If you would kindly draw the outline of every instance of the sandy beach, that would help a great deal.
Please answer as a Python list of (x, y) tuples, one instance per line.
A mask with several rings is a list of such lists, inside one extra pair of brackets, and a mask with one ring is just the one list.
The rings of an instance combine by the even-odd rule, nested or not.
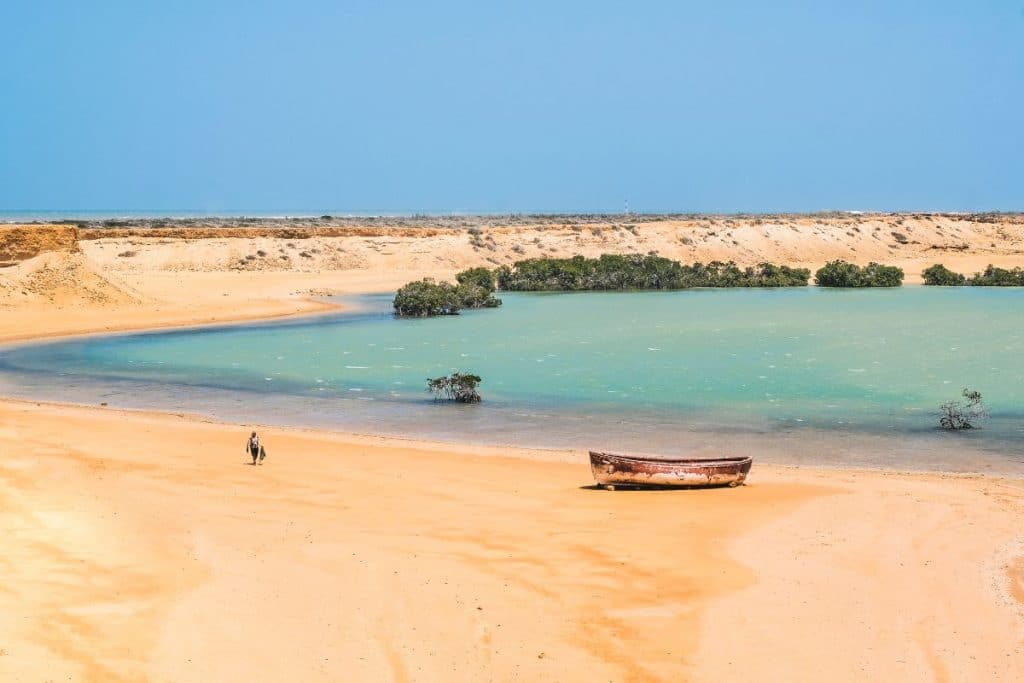
[[(0, 400), (0, 518), (5, 537), (0, 595), (0, 680), (153, 681), (319, 680), (420, 681), (1005, 680), (1024, 680), (1024, 480), (979, 476), (755, 466), (747, 486), (732, 490), (617, 492), (594, 490), (584, 452), (467, 446), (206, 421), (200, 417)], [(899, 218), (866, 218), (828, 230), (805, 218), (775, 229), (747, 221), (726, 242), (718, 224), (642, 224), (607, 244), (608, 229), (495, 226), (492, 241), (454, 228), (438, 228), (435, 235), (161, 237), (142, 233), (99, 238), (75, 234), (31, 243), (9, 237), (0, 276), (0, 342), (332, 311), (323, 294), (383, 291), (420, 276), (446, 277), (462, 267), (520, 259), (516, 245), (554, 255), (663, 248), (668, 256), (816, 264), (839, 257), (874, 258), (906, 267), (910, 282), (937, 260), (965, 271), (1022, 264), (1022, 224), (901, 218), (908, 245), (869, 237)], [(250, 466), (243, 448), (249, 429), (258, 427), (270, 453), (264, 466)], [(689, 230), (704, 237), (695, 247), (679, 241)], [(928, 250), (941, 239), (967, 250)]]
[(757, 467), (747, 486), (737, 490), (611, 493), (590, 488), (589, 470), (581, 453), (483, 449), (263, 428), (270, 455), (263, 466), (252, 467), (243, 451), (246, 427), (208, 423), (183, 417), (3, 402), (2, 450), (5, 590), (0, 594), (4, 680), (389, 680), (823, 680), (1021, 680), (1022, 672), (1020, 524), (1024, 510), (1024, 482), (989, 478)]

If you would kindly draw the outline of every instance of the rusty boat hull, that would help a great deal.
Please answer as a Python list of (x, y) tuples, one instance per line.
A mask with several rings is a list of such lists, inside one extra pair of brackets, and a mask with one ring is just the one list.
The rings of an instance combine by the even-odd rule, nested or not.
[(591, 451), (590, 456), (592, 473), (597, 484), (606, 488), (621, 487), (701, 487), (736, 486), (743, 484), (752, 466), (752, 457), (666, 459), (624, 455)]

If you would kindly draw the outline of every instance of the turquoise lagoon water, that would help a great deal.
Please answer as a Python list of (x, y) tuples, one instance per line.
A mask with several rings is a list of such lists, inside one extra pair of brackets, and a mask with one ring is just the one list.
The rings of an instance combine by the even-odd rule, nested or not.
[[(246, 422), (296, 424), (424, 437), (538, 446), (622, 448), (663, 453), (752, 450), (774, 461), (1024, 472), (1024, 289), (906, 287), (892, 290), (708, 290), (656, 293), (504, 294), (504, 307), (443, 318), (399, 320), (389, 314), (390, 297), (362, 297), (359, 312), (305, 321), (108, 337), (15, 347), (0, 352), (0, 390), (9, 395), (191, 412)], [(936, 407), (968, 386), (982, 391), (993, 415), (983, 428), (965, 435), (937, 431)], [(458, 370), (480, 373), (485, 402), (478, 406), (435, 405), (424, 390), (425, 378)]]

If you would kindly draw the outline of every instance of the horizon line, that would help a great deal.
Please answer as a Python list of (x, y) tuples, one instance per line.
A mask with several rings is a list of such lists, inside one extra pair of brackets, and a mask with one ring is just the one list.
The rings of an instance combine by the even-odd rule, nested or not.
[(1024, 215), (1024, 209), (953, 210), (929, 209), (830, 209), (799, 211), (636, 211), (624, 212), (586, 211), (514, 211), (480, 212), (453, 211), (449, 212), (321, 212), (236, 211), (232, 210), (204, 212), (200, 210), (124, 210), (0, 209), (0, 223), (62, 223), (79, 221), (92, 222), (103, 220), (119, 221), (136, 219), (151, 220), (188, 220), (209, 219), (232, 220), (333, 220), (356, 219), (475, 218), (516, 217), (520, 218), (595, 217), (710, 217), (717, 216), (742, 217), (799, 216), (807, 217), (831, 215), (860, 216), (903, 215), (939, 215), (960, 216), (983, 215)]

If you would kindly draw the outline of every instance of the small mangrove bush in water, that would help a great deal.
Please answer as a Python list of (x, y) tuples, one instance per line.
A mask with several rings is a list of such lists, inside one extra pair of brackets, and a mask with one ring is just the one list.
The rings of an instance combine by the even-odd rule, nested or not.
[(925, 285), (935, 285), (956, 286), (960, 285), (981, 286), (1024, 286), (1024, 271), (1019, 267), (1008, 269), (1001, 268), (990, 265), (981, 273), (977, 273), (968, 278), (963, 275), (950, 270), (941, 264), (936, 264), (922, 271), (923, 280)]
[(955, 431), (977, 428), (979, 422), (989, 416), (980, 392), (964, 388), (961, 395), (966, 401), (949, 401), (941, 404), (939, 416), (940, 425), (944, 430)]
[(942, 264), (935, 264), (922, 271), (923, 284), (931, 286), (957, 286), (966, 284), (966, 280), (965, 276), (950, 270)]
[(427, 390), (434, 394), (435, 400), (444, 399), (464, 403), (476, 403), (482, 400), (476, 389), (481, 382), (481, 377), (467, 373), (456, 372), (448, 376), (427, 379)]
[(464, 308), (488, 308), (500, 306), (502, 301), (494, 296), (495, 286), (493, 273), (485, 268), (474, 268), (459, 273), (456, 277), (458, 284), (436, 282), (429, 278), (408, 283), (398, 290), (393, 301), (394, 311), (400, 316), (419, 317), (441, 315), (454, 315)]
[(872, 262), (863, 267), (840, 260), (836, 260), (828, 263), (817, 271), (815, 275), (816, 284), (823, 287), (854, 288), (863, 287), (895, 287), (901, 285), (905, 274), (901, 268), (893, 266), (888, 266)]
[(570, 258), (537, 258), (527, 259), (497, 269), (498, 288), (508, 291), (586, 291), (629, 290), (673, 290), (697, 287), (775, 287), (806, 286), (810, 275), (809, 270), (764, 263), (742, 269), (733, 262), (696, 263), (688, 265), (653, 254), (618, 255), (604, 254), (597, 258), (578, 256)]
[(461, 299), (457, 295), (455, 286), (449, 283), (439, 283), (429, 279), (407, 283), (398, 290), (393, 301), (393, 306), (397, 315), (402, 316), (419, 316), (452, 315), (457, 314), (461, 308)]

